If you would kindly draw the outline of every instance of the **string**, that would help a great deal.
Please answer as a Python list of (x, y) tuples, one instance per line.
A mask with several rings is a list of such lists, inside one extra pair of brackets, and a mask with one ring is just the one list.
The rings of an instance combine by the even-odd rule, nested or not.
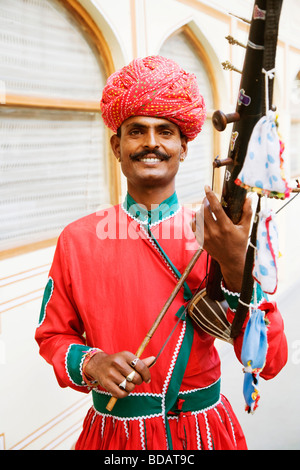
[(300, 194), (299, 192), (297, 193), (292, 197), (294, 198), (289, 199), (283, 206), (276, 211), (276, 215), (283, 209), (291, 202), (296, 198), (294, 197), (296, 197)]
[[(206, 271), (204, 281), (205, 279), (205, 285), (207, 288), (209, 273), (209, 259), (211, 258), (209, 254), (207, 254), (206, 265)], [(214, 183), (215, 169), (216, 169), (214, 165), (213, 166), (212, 176), (211, 187), (214, 192)], [(217, 159), (219, 158), (219, 154), (216, 158)]]
[(271, 69), (272, 70), (266, 71), (263, 67), (262, 71), (265, 75), (265, 95), (266, 111), (266, 115), (269, 109), (269, 79), (273, 79), (274, 77), (275, 68)]

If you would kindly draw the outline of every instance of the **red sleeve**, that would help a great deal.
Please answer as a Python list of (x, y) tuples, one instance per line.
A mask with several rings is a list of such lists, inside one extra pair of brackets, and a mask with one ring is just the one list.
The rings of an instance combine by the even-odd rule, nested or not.
[[(284, 325), (282, 317), (275, 302), (269, 302), (265, 301), (258, 307), (266, 313), (266, 317), (269, 322), (267, 329), (267, 333), (268, 347), (265, 366), (260, 374), (264, 379), (268, 380), (276, 376), (285, 365), (287, 361), (288, 353), (287, 340), (284, 331)], [(243, 341), (243, 335), (247, 321), (246, 320), (241, 332), (234, 342), (234, 349), (237, 357), (241, 362), (241, 353)], [(232, 324), (234, 313), (230, 309), (228, 312), (228, 319)]]
[(48, 363), (52, 365), (59, 384), (62, 388), (68, 386), (81, 391), (88, 392), (86, 385), (82, 381), (81, 368), (84, 355), (90, 348), (86, 347), (85, 341), (83, 336), (84, 330), (82, 322), (76, 308), (72, 293), (72, 285), (67, 264), (67, 257), (64, 231), (58, 241), (46, 288), (45, 289), (38, 326), (36, 330), (35, 337), (40, 349), (40, 354)]

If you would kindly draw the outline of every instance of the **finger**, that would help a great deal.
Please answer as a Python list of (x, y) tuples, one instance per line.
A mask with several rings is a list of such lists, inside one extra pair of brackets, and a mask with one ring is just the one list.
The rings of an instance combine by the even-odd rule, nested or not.
[(119, 374), (117, 374), (114, 378), (114, 380), (110, 380), (105, 383), (105, 389), (113, 396), (117, 398), (122, 398), (126, 397), (129, 393), (133, 391), (135, 385), (131, 383), (126, 381), (126, 379), (123, 375)]
[[(108, 371), (104, 380), (106, 384), (106, 388), (111, 387), (112, 383), (117, 386), (124, 381), (127, 376), (131, 376), (128, 382), (127, 380), (126, 390), (131, 391), (136, 384), (141, 384), (144, 380), (146, 383), (150, 382), (151, 375), (148, 366), (155, 360), (155, 356), (151, 356), (142, 360), (138, 358), (133, 354), (127, 351), (123, 351), (122, 353), (117, 354), (112, 357), (109, 372)], [(131, 374), (134, 370), (135, 374)], [(111, 382), (109, 384), (106, 382)]]
[(126, 368), (126, 373), (124, 370), (124, 376), (125, 376), (128, 383), (132, 383), (134, 385), (140, 385), (143, 381), (143, 379), (140, 374), (137, 370), (133, 370), (132, 368), (128, 368), (127, 370)]
[(137, 363), (135, 368), (136, 372), (138, 372), (141, 377), (142, 381), (149, 383), (151, 379), (151, 375), (148, 366), (150, 366), (152, 364), (156, 357), (152, 356), (151, 357), (145, 358), (142, 360), (140, 359)]
[(198, 228), (203, 229), (204, 219), (204, 202), (203, 202), (200, 207), (194, 215), (192, 219), (191, 220), (190, 225), (192, 229), (193, 232), (196, 232)]
[(191, 228), (199, 245), (199, 246), (203, 247), (204, 241), (204, 208), (203, 204), (202, 204), (199, 211), (197, 211), (190, 223)]
[(117, 398), (121, 398), (127, 395), (134, 390), (136, 384), (141, 384), (143, 380), (149, 384), (151, 378), (150, 373), (148, 367), (152, 364), (156, 357), (152, 356), (143, 360), (139, 360), (135, 363), (135, 369), (131, 368), (128, 374), (124, 378), (124, 375), (118, 374), (115, 378), (116, 383), (111, 384), (110, 389), (110, 393)]
[(126, 380), (129, 382), (133, 382), (135, 377), (136, 373), (133, 369), (126, 377)]
[(252, 217), (252, 205), (251, 200), (250, 198), (246, 198), (243, 206), (243, 210), (242, 214), (241, 219), (238, 225), (240, 225), (244, 226), (248, 229), (250, 226), (251, 221)]
[(212, 219), (216, 220), (221, 223), (226, 223), (228, 218), (227, 217), (222, 207), (222, 206), (214, 192), (213, 192), (209, 186), (205, 186), (206, 199), (205, 208), (205, 212), (204, 223), (206, 218), (209, 218), (208, 223)]
[(124, 392), (130, 393), (135, 387), (135, 385), (140, 384), (144, 381), (149, 384), (151, 377), (148, 367), (155, 361), (154, 355), (149, 357), (142, 360), (134, 361), (135, 368), (130, 370), (130, 371), (126, 376), (117, 386)]
[[(120, 383), (122, 381), (126, 378), (128, 384), (133, 384), (133, 389), (135, 384), (141, 384), (143, 380), (137, 369), (136, 371), (136, 366), (140, 361), (133, 353), (126, 351), (122, 353), (122, 361), (117, 363), (117, 375), (114, 376), (114, 382)], [(127, 386), (126, 389), (130, 390), (132, 387)], [(127, 377), (129, 377), (129, 380), (127, 380)]]
[(151, 368), (151, 366), (155, 360), (156, 359), (155, 356), (151, 356), (147, 358), (142, 359), (144, 360), (143, 361), (149, 369), (150, 366)]
[[(150, 381), (150, 373), (148, 367), (155, 361), (155, 357), (151, 356), (142, 360), (131, 354), (127, 357), (128, 361), (123, 367), (120, 371), (123, 376), (126, 377), (127, 382), (135, 385), (140, 385), (143, 381), (148, 382)], [(126, 387), (129, 389), (132, 387)]]
[(123, 379), (118, 385), (119, 388), (128, 394), (134, 390), (135, 386), (133, 383), (128, 381), (127, 378), (123, 377)]
[(213, 223), (217, 222), (217, 217), (215, 213), (212, 209), (209, 201), (206, 199), (204, 200), (203, 209), (203, 224), (206, 225), (210, 225)]

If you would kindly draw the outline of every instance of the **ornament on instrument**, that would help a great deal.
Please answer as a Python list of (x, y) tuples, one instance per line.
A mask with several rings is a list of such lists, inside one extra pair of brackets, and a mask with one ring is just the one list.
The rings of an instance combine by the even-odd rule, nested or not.
[(238, 132), (232, 132), (232, 134), (230, 144), (230, 151), (232, 152), (234, 150), (235, 144), (239, 134)]
[(245, 162), (241, 171), (235, 181), (238, 185), (262, 195), (269, 197), (276, 197), (282, 199), (290, 196), (290, 190), (284, 176), (283, 161), (282, 152), (283, 154), (284, 146), (280, 140), (278, 134), (274, 111), (269, 110), (267, 114), (260, 119), (254, 128), (248, 145)]
[(290, 196), (290, 189), (285, 179), (283, 165), (284, 163), (282, 155), (284, 149), (284, 145), (279, 138), (275, 117), (275, 112), (269, 109), (269, 79), (274, 79), (274, 69), (267, 71), (264, 68), (262, 71), (265, 75), (265, 99), (266, 115), (261, 118), (254, 127), (249, 142), (243, 167), (235, 181), (236, 184), (268, 197), (276, 197), (282, 199)]
[(265, 20), (266, 18), (266, 11), (262, 9), (259, 8), (258, 5), (255, 5), (254, 10), (253, 17), (255, 20), (258, 19)]
[(265, 364), (267, 349), (267, 327), (264, 312), (256, 307), (250, 309), (250, 317), (245, 330), (242, 349), (241, 358), (244, 368), (244, 379), (243, 392), (246, 404), (246, 411), (249, 413), (253, 413), (257, 407), (260, 397), (258, 385), (259, 381), (259, 376)]
[(263, 291), (269, 294), (275, 294), (277, 287), (277, 260), (279, 255), (278, 240), (278, 233), (274, 215), (271, 210), (262, 210), (259, 215), (260, 218), (257, 230), (257, 238), (254, 263), (253, 271), (252, 273), (255, 280), (260, 284)]
[(268, 346), (267, 335), (267, 321), (265, 318), (265, 312), (261, 310), (257, 307), (258, 284), (255, 284), (254, 289), (254, 307), (250, 307), (250, 317), (247, 324), (244, 335), (241, 357), (242, 362), (244, 366), (244, 379), (243, 392), (246, 404), (245, 408), (248, 413), (252, 413), (256, 410), (260, 396), (258, 385), (259, 381), (259, 376), (265, 364)]
[(245, 106), (249, 106), (251, 102), (251, 97), (247, 95), (246, 94), (244, 89), (241, 89), (239, 93), (238, 99), (238, 103), (239, 105), (243, 104)]

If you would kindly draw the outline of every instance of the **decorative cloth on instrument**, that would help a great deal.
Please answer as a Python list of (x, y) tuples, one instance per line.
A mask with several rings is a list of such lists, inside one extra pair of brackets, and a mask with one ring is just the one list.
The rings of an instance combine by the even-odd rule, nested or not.
[(279, 255), (278, 236), (278, 231), (274, 215), (272, 210), (265, 210), (260, 212), (259, 217), (260, 218), (257, 231), (257, 239), (254, 265), (252, 274), (254, 278), (261, 286), (264, 292), (270, 294), (275, 294), (277, 287), (277, 260)]
[(254, 412), (257, 407), (260, 396), (258, 386), (260, 372), (263, 368), (266, 360), (267, 346), (267, 328), (264, 316), (264, 312), (257, 308), (253, 308), (245, 330), (241, 355), (241, 359), (244, 366), (244, 381), (243, 392), (246, 403), (246, 412)]
[(189, 141), (193, 140), (201, 130), (206, 117), (206, 109), (204, 100), (200, 93), (195, 75), (186, 72), (172, 60), (159, 56), (148, 56), (150, 57), (134, 59), (129, 65), (114, 73), (109, 77), (104, 88), (100, 105), (103, 119), (106, 125), (115, 132), (126, 119), (133, 116), (150, 116), (168, 119), (176, 124)]
[(268, 114), (260, 119), (254, 128), (249, 142), (243, 167), (235, 181), (236, 184), (268, 197), (275, 197), (283, 199), (290, 196), (290, 190), (284, 176), (282, 152), (283, 154), (284, 146), (280, 140), (277, 132), (277, 128), (275, 120), (275, 113), (269, 109)]

